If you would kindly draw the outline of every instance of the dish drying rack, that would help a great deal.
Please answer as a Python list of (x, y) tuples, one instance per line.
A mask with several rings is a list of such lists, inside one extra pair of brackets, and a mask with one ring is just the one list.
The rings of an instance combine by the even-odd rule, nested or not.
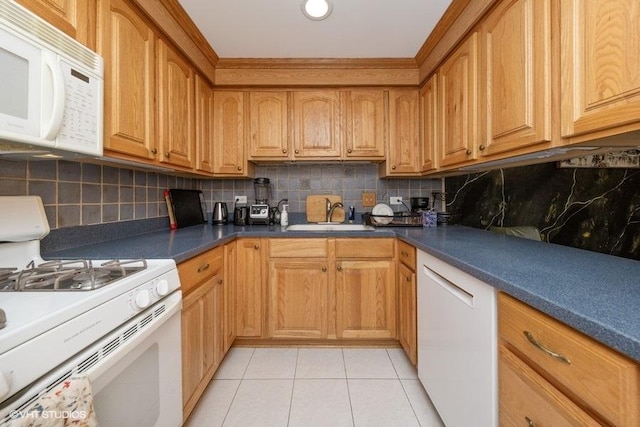
[(376, 227), (423, 227), (422, 218), (422, 212), (398, 212), (391, 215), (374, 215), (371, 213), (366, 213), (362, 214), (364, 223)]

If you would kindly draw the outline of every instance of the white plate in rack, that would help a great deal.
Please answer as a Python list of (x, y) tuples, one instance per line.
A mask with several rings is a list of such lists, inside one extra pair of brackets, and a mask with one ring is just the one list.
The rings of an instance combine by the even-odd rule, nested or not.
[[(388, 224), (392, 221), (393, 217), (393, 212), (392, 208), (388, 205), (383, 203), (379, 203), (373, 207), (372, 212), (372, 216), (373, 214), (372, 220), (378, 224), (384, 225)], [(384, 217), (388, 215), (388, 218)]]

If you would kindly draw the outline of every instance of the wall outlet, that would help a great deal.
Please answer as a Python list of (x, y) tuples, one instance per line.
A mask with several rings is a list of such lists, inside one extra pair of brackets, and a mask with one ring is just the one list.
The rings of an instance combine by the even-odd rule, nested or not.
[(390, 197), (390, 204), (393, 205), (401, 205), (403, 200), (404, 199), (400, 196), (393, 196), (395, 197)]
[(235, 203), (242, 204), (246, 204), (247, 202), (247, 196), (234, 196), (234, 199)]
[(365, 207), (374, 207), (376, 204), (376, 193), (364, 192), (362, 194), (362, 206)]

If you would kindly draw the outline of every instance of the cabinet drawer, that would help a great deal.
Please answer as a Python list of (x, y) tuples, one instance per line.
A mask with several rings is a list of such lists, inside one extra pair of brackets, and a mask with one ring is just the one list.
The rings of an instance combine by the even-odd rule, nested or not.
[(336, 258), (394, 258), (394, 239), (378, 238), (373, 239), (369, 238), (351, 238), (347, 239), (336, 239)]
[(534, 371), (516, 356), (504, 347), (500, 345), (499, 364), (499, 384), (500, 394), (499, 413), (501, 426), (524, 426), (528, 425), (561, 427), (566, 426), (597, 426), (601, 425)]
[(300, 238), (288, 239), (269, 239), (269, 258), (298, 258), (327, 257), (328, 253), (327, 246), (327, 239), (323, 238), (313, 239), (298, 239)]
[[(581, 406), (591, 408), (608, 423), (615, 425), (640, 425), (640, 406), (636, 404), (640, 399), (640, 368), (638, 364), (556, 320), (502, 293), (499, 296), (499, 333), (502, 341), (536, 369), (542, 375)], [(543, 350), (538, 346), (542, 346), (549, 350)]]
[(414, 271), (415, 271), (416, 267), (416, 249), (411, 245), (405, 242), (398, 240), (398, 258), (400, 262), (401, 262)]
[(222, 275), (224, 262), (223, 253), (223, 247), (219, 247), (199, 255), (179, 264), (178, 269), (181, 284), (181, 288), (184, 295), (188, 294), (191, 291), (201, 282), (206, 279), (217, 274)]

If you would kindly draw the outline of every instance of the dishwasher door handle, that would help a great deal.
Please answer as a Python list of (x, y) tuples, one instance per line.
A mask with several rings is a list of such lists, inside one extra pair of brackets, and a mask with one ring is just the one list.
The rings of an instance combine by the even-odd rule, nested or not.
[(464, 289), (458, 285), (450, 281), (434, 271), (425, 265), (423, 265), (423, 273), (439, 286), (468, 306), (472, 308), (474, 307), (474, 295)]

